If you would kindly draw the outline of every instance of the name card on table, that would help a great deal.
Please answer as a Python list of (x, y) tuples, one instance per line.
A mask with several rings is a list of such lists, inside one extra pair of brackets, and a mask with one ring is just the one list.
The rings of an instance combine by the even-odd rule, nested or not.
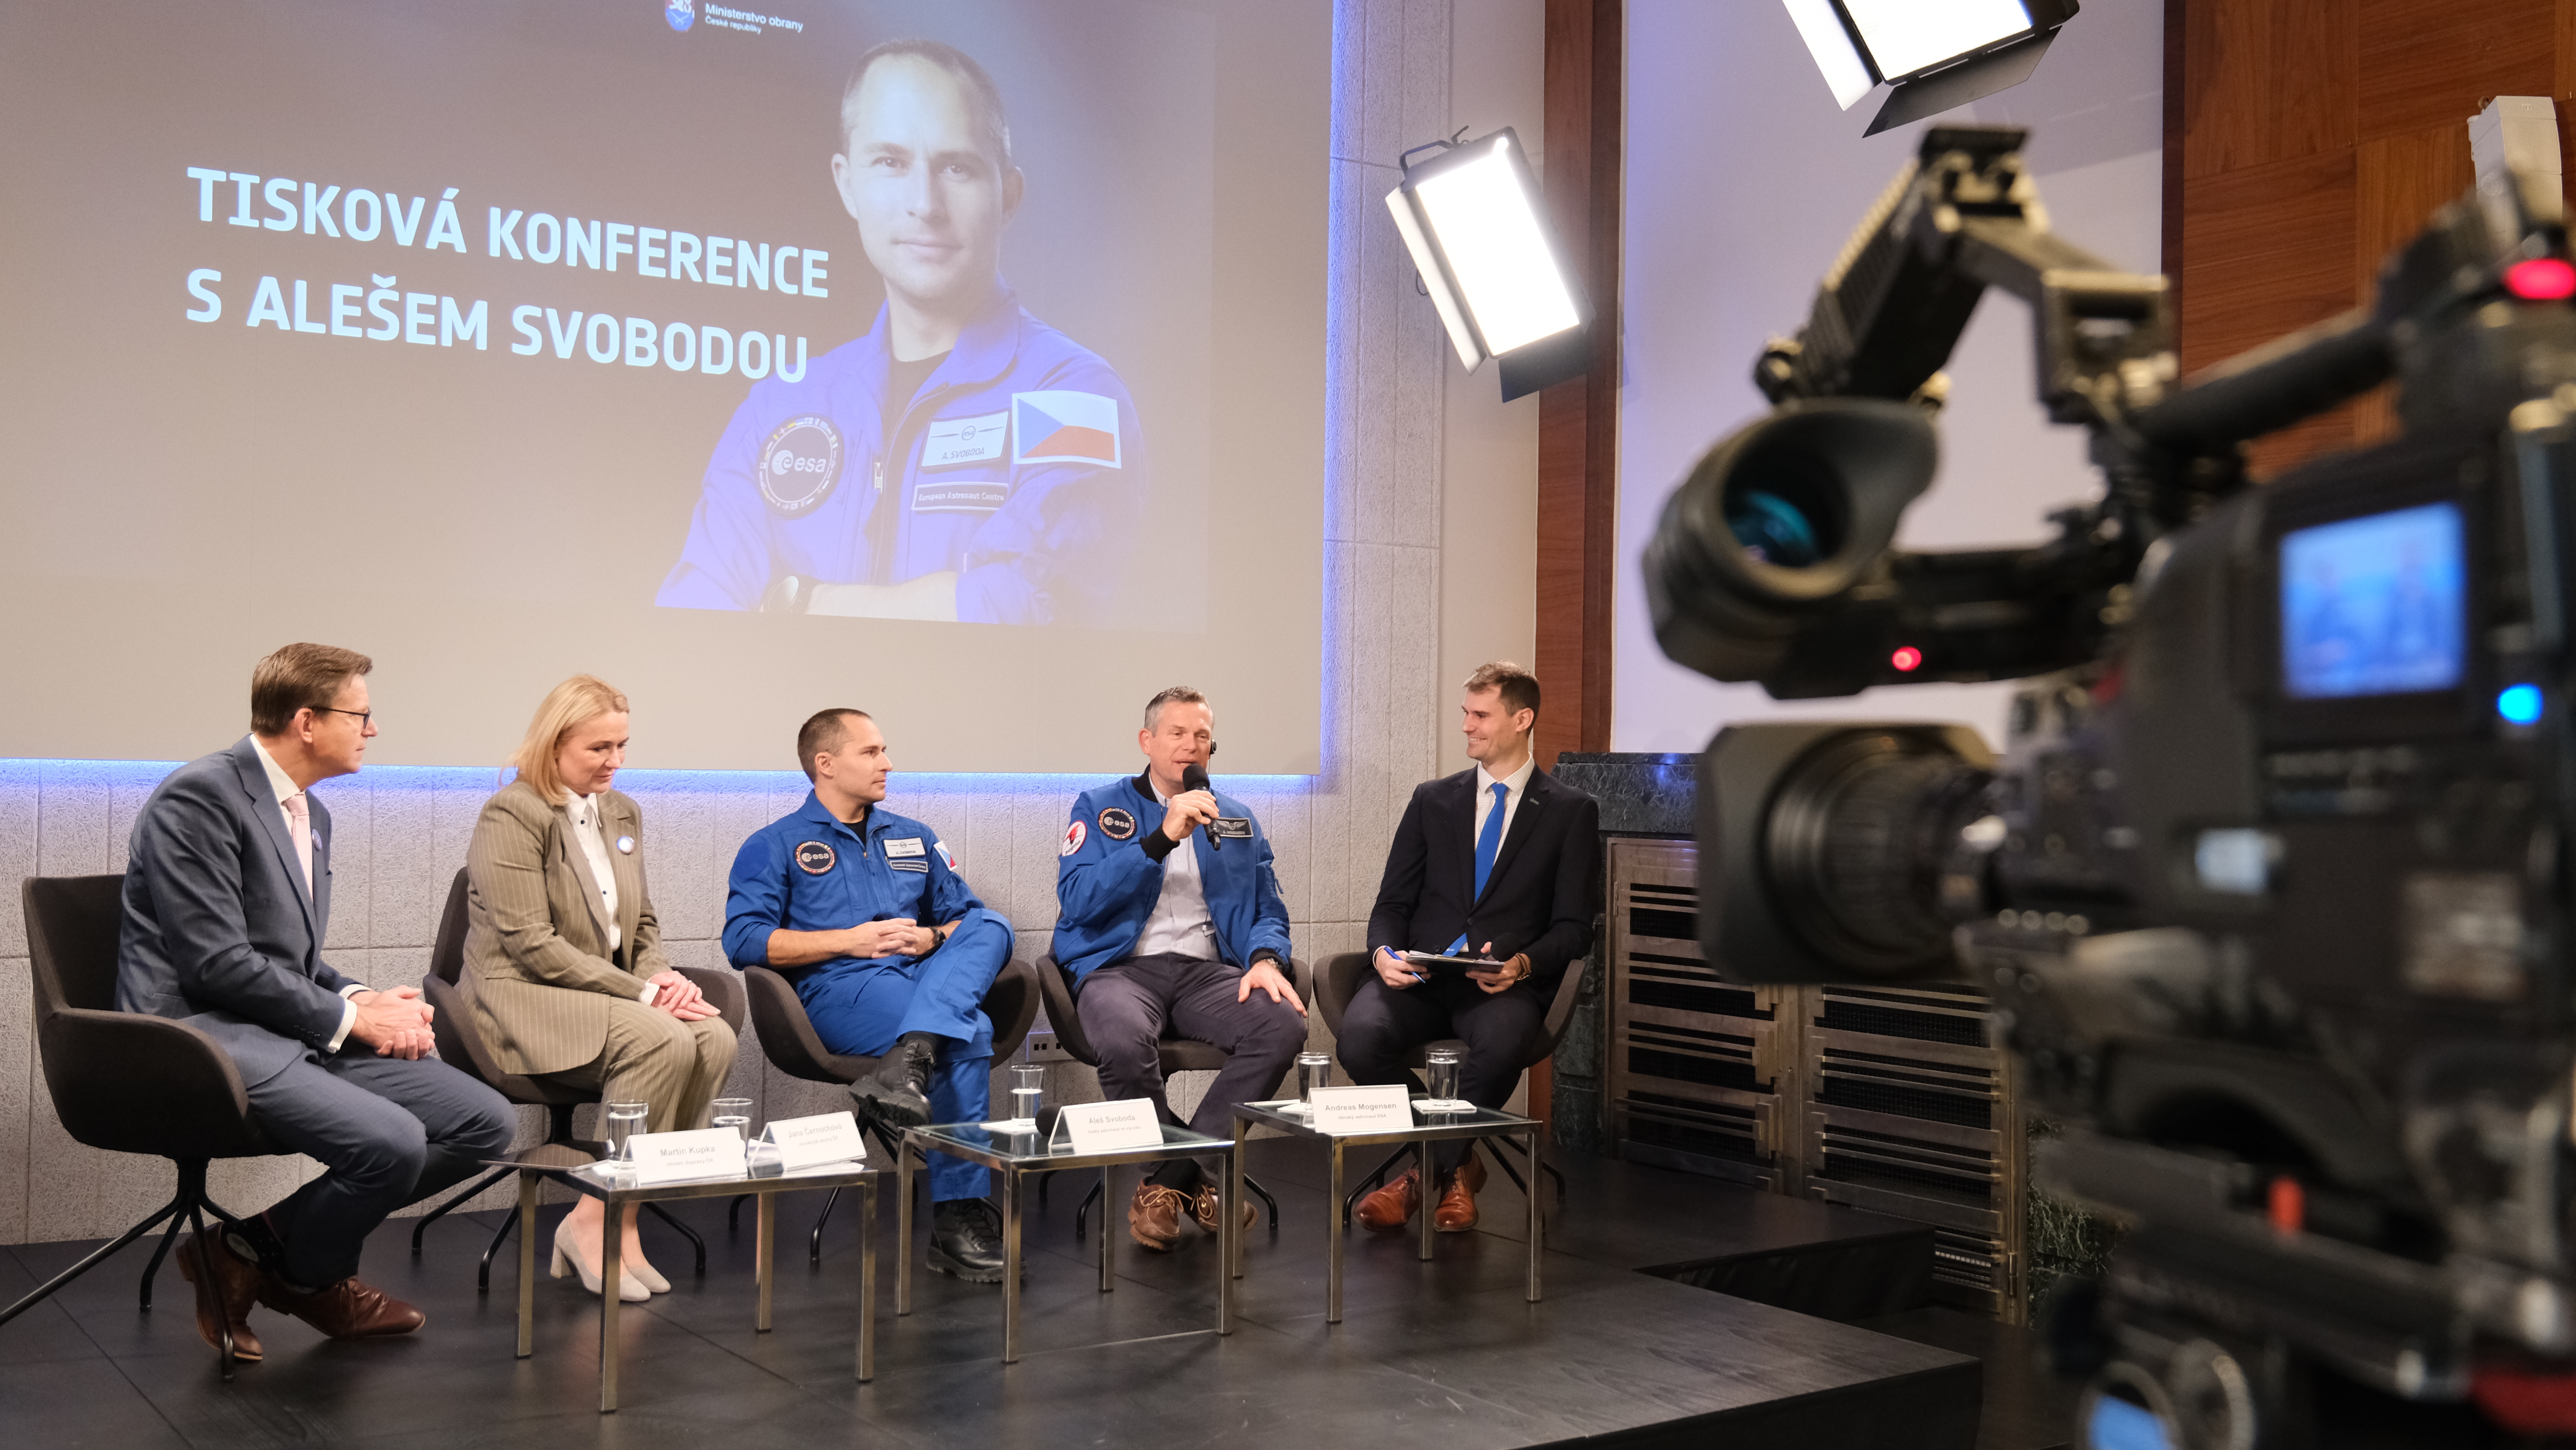
[(813, 1116), (771, 1121), (762, 1137), (780, 1150), (782, 1170), (790, 1172), (829, 1163), (865, 1160), (866, 1146), (852, 1112), (846, 1110)]
[(1323, 1087), (1314, 1089), (1312, 1127), (1319, 1132), (1332, 1135), (1408, 1131), (1415, 1126), (1408, 1089), (1400, 1085)]
[(691, 1180), (741, 1176), (745, 1171), (744, 1147), (739, 1132), (731, 1127), (632, 1135), (628, 1147), (636, 1184), (646, 1186)]
[(1110, 1152), (1159, 1147), (1163, 1141), (1162, 1127), (1150, 1099), (1136, 1099), (1064, 1106), (1049, 1145), (1079, 1153)]

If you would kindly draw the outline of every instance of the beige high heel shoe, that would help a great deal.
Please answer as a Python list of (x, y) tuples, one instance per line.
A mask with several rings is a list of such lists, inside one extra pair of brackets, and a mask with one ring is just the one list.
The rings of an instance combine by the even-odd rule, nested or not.
[(652, 1293), (659, 1294), (671, 1292), (671, 1283), (648, 1263), (638, 1260), (622, 1263), (621, 1279), (630, 1278), (643, 1284)]
[[(584, 1260), (568, 1251), (563, 1229), (560, 1225), (552, 1241), (551, 1277), (559, 1279), (571, 1274), (577, 1274), (585, 1288), (597, 1296), (603, 1289), (601, 1276)], [(622, 1269), (619, 1286), (620, 1302), (641, 1302), (649, 1299), (653, 1291), (634, 1271)]]

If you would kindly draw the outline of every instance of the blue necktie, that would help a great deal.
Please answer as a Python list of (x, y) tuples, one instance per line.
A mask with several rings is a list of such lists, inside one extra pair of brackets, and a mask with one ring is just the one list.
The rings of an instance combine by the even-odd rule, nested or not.
[[(1474, 899), (1482, 899), (1502, 839), (1505, 815), (1504, 807), (1509, 787), (1507, 782), (1497, 782), (1489, 787), (1494, 799), (1478, 837), (1475, 856)], [(1463, 932), (1448, 950), (1451, 955), (1459, 954), (1467, 948), (1467, 937)]]

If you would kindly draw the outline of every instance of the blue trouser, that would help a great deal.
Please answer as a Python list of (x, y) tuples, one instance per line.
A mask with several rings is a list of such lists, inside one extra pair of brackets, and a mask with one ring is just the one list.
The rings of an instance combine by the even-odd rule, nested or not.
[(253, 1119), (273, 1143), (320, 1160), (329, 1170), (268, 1210), (269, 1221), (285, 1249), (279, 1274), (298, 1287), (327, 1288), (356, 1273), (365, 1237), (396, 1209), (431, 1196), (483, 1170), (484, 1161), (507, 1153), (517, 1128), (517, 1113), (501, 1095), (440, 1060), (377, 1056), (353, 1041), (339, 1055), (310, 1050), (282, 1071), (246, 1089)]
[[(1011, 954), (1014, 939), (1006, 920), (981, 908), (969, 911), (945, 944), (927, 958), (834, 964), (800, 973), (794, 985), (826, 1048), (837, 1054), (877, 1057), (886, 1054), (900, 1037), (918, 1031), (943, 1039), (928, 1091), (936, 1123), (978, 1122), (988, 1118), (993, 1027), (981, 1004)], [(980, 1197), (990, 1193), (990, 1171), (943, 1153), (928, 1158), (933, 1201)]]

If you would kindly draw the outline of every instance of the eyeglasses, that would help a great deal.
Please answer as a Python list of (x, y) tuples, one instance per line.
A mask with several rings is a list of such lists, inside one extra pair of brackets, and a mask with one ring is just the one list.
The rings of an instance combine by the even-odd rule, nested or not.
[(370, 725), (372, 720), (372, 711), (354, 711), (328, 706), (312, 706), (308, 707), (317, 713), (337, 713), (353, 716), (359, 720), (362, 731)]

